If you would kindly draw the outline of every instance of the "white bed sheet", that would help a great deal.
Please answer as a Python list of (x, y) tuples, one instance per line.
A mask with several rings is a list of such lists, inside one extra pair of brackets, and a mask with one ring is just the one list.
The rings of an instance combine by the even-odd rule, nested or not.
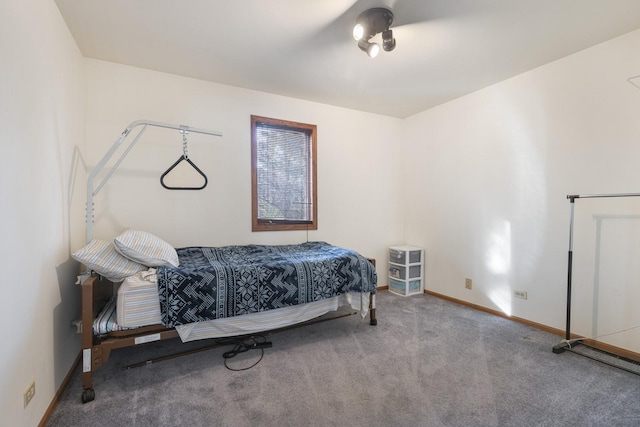
[[(226, 337), (243, 335), (266, 331), (288, 326), (310, 320), (337, 309), (344, 305), (349, 305), (354, 309), (360, 311), (361, 317), (365, 318), (368, 312), (370, 294), (356, 294), (342, 295), (319, 301), (239, 316), (177, 326), (176, 329), (183, 342), (193, 341), (202, 339)], [(150, 269), (126, 278), (118, 290), (116, 316), (118, 325), (123, 327), (132, 328), (157, 324), (162, 324), (161, 318), (157, 284), (157, 277), (155, 269)]]

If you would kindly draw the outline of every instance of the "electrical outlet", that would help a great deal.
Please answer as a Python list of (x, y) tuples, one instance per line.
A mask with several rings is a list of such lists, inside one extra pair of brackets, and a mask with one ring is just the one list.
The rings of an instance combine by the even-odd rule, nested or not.
[(36, 391), (35, 386), (35, 381), (33, 381), (24, 393), (24, 407), (26, 408), (34, 396)]
[(472, 288), (472, 279), (468, 278), (466, 278), (465, 281), (465, 288), (471, 290)]
[(514, 297), (526, 300), (527, 298), (527, 292), (525, 291), (514, 290)]

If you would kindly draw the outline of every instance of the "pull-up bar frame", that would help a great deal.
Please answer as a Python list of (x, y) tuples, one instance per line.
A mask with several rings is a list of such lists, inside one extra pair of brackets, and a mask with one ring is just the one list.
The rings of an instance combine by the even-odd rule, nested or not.
[(574, 207), (576, 199), (597, 198), (617, 198), (640, 197), (640, 193), (620, 193), (616, 194), (600, 194), (578, 195), (566, 195), (570, 202), (570, 217), (568, 263), (567, 286), (566, 326), (565, 339), (561, 342), (553, 347), (553, 352), (557, 354), (562, 353), (571, 348), (571, 333), (570, 329), (571, 317), (571, 305), (572, 283), (573, 239), (574, 217)]
[[(154, 121), (143, 120), (132, 121), (120, 135), (90, 173), (87, 180), (86, 222), (86, 239), (88, 244), (93, 238), (94, 204), (93, 199), (100, 191), (128, 154), (138, 141), (147, 128), (149, 126), (179, 130), (179, 131), (203, 134), (222, 137), (222, 132), (190, 127), (185, 125), (178, 125)], [(141, 126), (141, 128), (134, 138), (128, 144), (125, 150), (97, 186), (94, 191), (94, 181), (99, 173), (103, 170), (107, 163), (130, 134), (133, 129)]]

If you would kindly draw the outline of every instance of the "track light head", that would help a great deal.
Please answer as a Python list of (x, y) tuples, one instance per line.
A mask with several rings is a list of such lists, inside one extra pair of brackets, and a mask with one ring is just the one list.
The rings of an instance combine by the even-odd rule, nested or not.
[(383, 46), (384, 51), (388, 51), (387, 52), (391, 51), (395, 48), (396, 44), (395, 38), (393, 38), (392, 30), (387, 30), (382, 32)]
[(383, 50), (390, 51), (395, 48), (396, 43), (393, 37), (392, 32), (389, 28), (393, 22), (394, 16), (390, 9), (382, 8), (373, 8), (364, 11), (357, 17), (353, 32), (354, 39), (358, 41), (359, 48), (364, 51), (372, 58), (378, 54), (380, 47), (377, 43), (370, 43), (369, 40), (379, 33), (382, 33), (383, 41)]
[(367, 53), (367, 55), (371, 58), (375, 58), (378, 54), (380, 50), (380, 46), (376, 43), (371, 43), (363, 39), (359, 41), (358, 46), (360, 49)]
[(353, 36), (356, 41), (357, 41), (361, 40), (364, 36), (364, 26), (361, 24), (356, 24), (354, 27), (353, 32)]

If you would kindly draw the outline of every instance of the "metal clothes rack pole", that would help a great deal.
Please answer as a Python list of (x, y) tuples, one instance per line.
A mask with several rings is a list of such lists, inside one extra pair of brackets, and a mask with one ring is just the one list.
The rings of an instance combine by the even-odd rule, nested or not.
[(570, 324), (571, 318), (571, 302), (572, 280), (573, 237), (574, 217), (574, 210), (575, 200), (580, 198), (584, 199), (589, 198), (609, 198), (632, 197), (640, 197), (640, 193), (621, 193), (617, 194), (602, 194), (580, 195), (566, 195), (570, 202), (570, 220), (569, 239), (568, 262), (567, 287), (566, 327), (565, 335), (565, 339), (553, 347), (553, 353), (559, 354), (571, 348), (570, 340), (571, 340)]
[[(88, 244), (93, 238), (93, 232), (94, 208), (93, 197), (96, 196), (134, 146), (138, 141), (148, 126), (158, 127), (178, 130), (182, 132), (187, 132), (211, 135), (223, 137), (221, 132), (191, 127), (184, 125), (178, 125), (154, 121), (144, 120), (138, 120), (133, 122), (125, 129), (107, 152), (97, 164), (88, 176), (87, 185), (86, 218), (86, 239)], [(125, 141), (133, 129), (140, 126), (143, 126), (131, 142), (99, 184), (94, 191), (94, 180), (124, 141)]]

